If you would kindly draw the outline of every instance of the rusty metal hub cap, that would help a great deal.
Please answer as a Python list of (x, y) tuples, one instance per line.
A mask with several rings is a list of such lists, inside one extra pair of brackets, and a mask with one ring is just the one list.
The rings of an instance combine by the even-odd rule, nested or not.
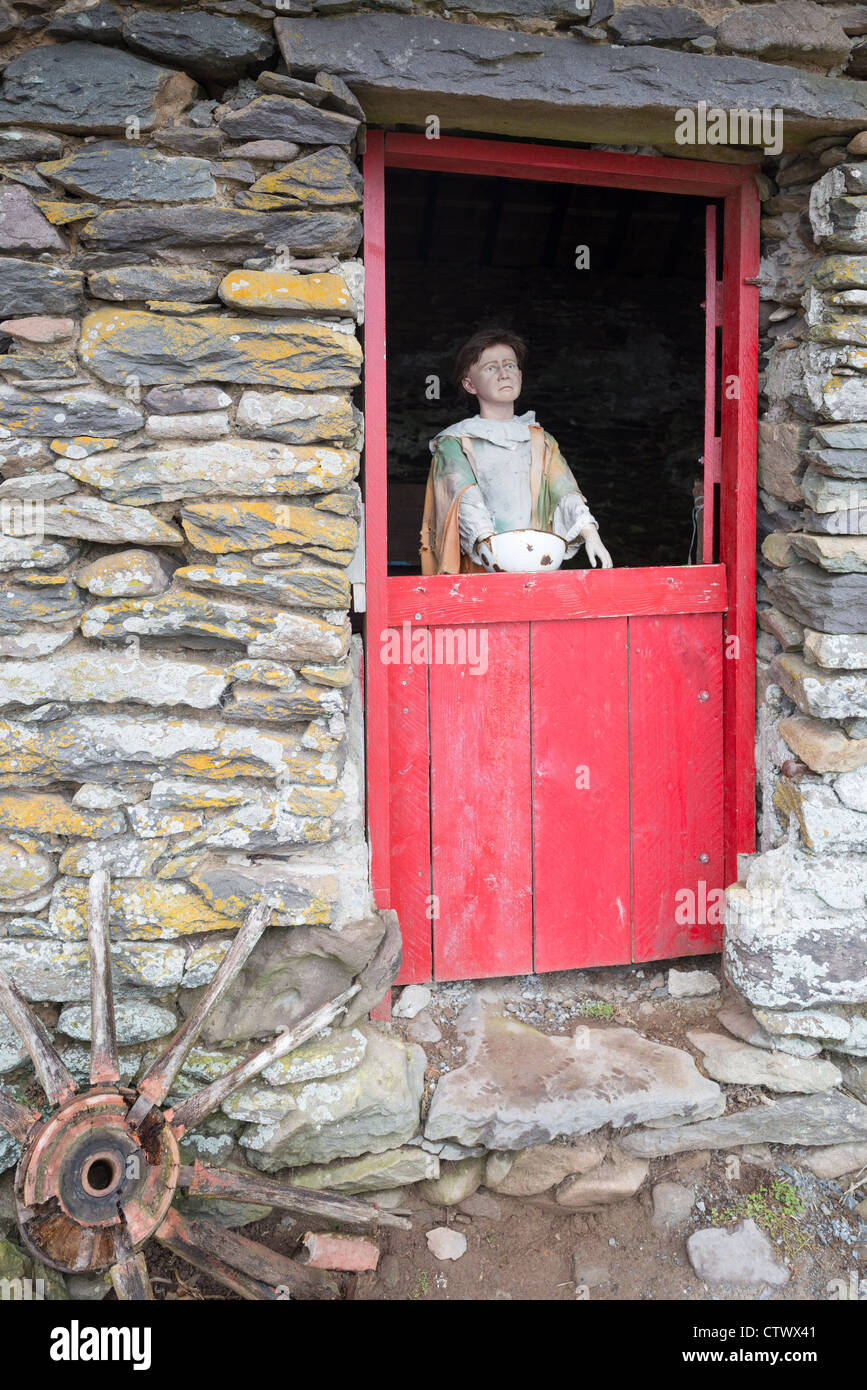
[(178, 1143), (160, 1111), (154, 1108), (136, 1131), (127, 1119), (138, 1093), (117, 1088), (96, 1087), (74, 1096), (37, 1127), (24, 1152), (16, 1177), (16, 1206), (21, 1233), (33, 1255), (65, 1272), (98, 1271), (112, 1267), (123, 1252), (139, 1246), (156, 1232), (163, 1221), (174, 1198), (179, 1172)]

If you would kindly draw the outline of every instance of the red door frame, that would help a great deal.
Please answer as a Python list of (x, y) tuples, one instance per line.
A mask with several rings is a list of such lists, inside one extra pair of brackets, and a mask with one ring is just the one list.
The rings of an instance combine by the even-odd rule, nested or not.
[[(722, 311), (713, 313), (722, 325), (719, 463), (706, 457), (705, 476), (720, 481), (719, 566), (698, 565), (690, 589), (722, 570), (728, 593), (723, 670), (725, 883), (737, 879), (737, 855), (755, 849), (755, 533), (757, 416), (759, 205), (754, 167), (458, 137), (430, 140), (424, 135), (369, 130), (364, 161), (365, 359), (365, 441), (366, 639), (370, 640), (365, 668), (368, 811), (372, 890), (377, 907), (391, 907), (389, 717), (387, 666), (371, 657), (394, 614), (387, 595), (387, 509), (385, 237), (385, 168), (394, 167), (627, 188), (724, 199)], [(531, 616), (532, 599), (523, 589), (521, 576), (499, 575), (494, 581), (474, 575), (478, 602), (465, 621), (502, 620), (503, 605), (517, 617)], [(546, 585), (565, 577), (587, 589), (588, 611), (603, 614), (610, 571), (590, 570), (545, 576)], [(657, 585), (666, 572), (656, 568)]]

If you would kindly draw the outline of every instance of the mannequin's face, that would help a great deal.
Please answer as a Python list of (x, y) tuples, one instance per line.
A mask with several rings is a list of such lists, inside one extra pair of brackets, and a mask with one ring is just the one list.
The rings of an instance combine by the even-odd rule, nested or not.
[(520, 394), (522, 386), (522, 377), (514, 351), (503, 344), (495, 344), (484, 350), (480, 357), (468, 370), (462, 384), (469, 393), (476, 396), (481, 404), (494, 405), (514, 402)]

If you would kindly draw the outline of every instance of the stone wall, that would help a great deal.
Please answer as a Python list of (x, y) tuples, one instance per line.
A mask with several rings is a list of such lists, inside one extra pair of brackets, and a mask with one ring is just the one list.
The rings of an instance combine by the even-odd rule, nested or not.
[[(864, 7), (785, 0), (773, 5), (579, 7), (566, 0), (490, 0), (423, 6), (404, 0), (292, 0), (292, 18), (254, 0), (222, 0), (196, 7), (26, 0), (0, 11), (0, 243), (2, 602), (0, 633), (0, 961), (39, 1008), (74, 1072), (84, 1076), (89, 1027), (83, 909), (88, 875), (108, 868), (124, 1078), (132, 1080), (210, 980), (250, 902), (267, 893), (273, 922), (181, 1074), (178, 1097), (227, 1068), (245, 1048), (357, 979), (362, 987), (340, 1029), (277, 1064), (190, 1139), (188, 1153), (239, 1156), (268, 1169), (382, 1154), (378, 1186), (436, 1177), (439, 1157), (460, 1158), (461, 1143), (419, 1139), (425, 1054), (364, 1018), (398, 972), (399, 938), (393, 916), (371, 911), (361, 804), (363, 768), (357, 645), (349, 618), (359, 520), (361, 262), (362, 118), (420, 127), (432, 110), (447, 128), (574, 141), (693, 157), (754, 159), (746, 150), (675, 146), (673, 110), (697, 100), (784, 108), (786, 153), (765, 185), (767, 402), (761, 427), (762, 569), (760, 748), (762, 848), (731, 895), (728, 968), (776, 1043), (802, 1052), (828, 1045), (862, 1056), (867, 977), (862, 957), (867, 756), (862, 515), (849, 501), (867, 458), (861, 301), (866, 295), (860, 142), (845, 142), (866, 124)], [(14, 1034), (0, 1024), (0, 1072), (7, 1090), (26, 1095), (29, 1076)], [(15, 1144), (0, 1135), (0, 1167), (15, 1162)], [(787, 759), (809, 769), (795, 780), (779, 775)]]

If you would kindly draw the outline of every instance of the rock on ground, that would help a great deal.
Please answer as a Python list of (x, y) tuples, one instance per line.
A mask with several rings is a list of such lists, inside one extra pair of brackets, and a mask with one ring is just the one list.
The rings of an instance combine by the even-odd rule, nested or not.
[(437, 1227), (427, 1232), (426, 1238), (428, 1247), (431, 1252), (438, 1260), (456, 1260), (460, 1258), (466, 1253), (467, 1245), (466, 1237), (457, 1231), (447, 1227)]
[(698, 1278), (709, 1284), (745, 1285), (769, 1284), (777, 1288), (785, 1285), (791, 1277), (789, 1269), (779, 1260), (771, 1242), (753, 1220), (744, 1220), (732, 1229), (714, 1227), (695, 1232), (687, 1239), (687, 1252), (694, 1271)]

